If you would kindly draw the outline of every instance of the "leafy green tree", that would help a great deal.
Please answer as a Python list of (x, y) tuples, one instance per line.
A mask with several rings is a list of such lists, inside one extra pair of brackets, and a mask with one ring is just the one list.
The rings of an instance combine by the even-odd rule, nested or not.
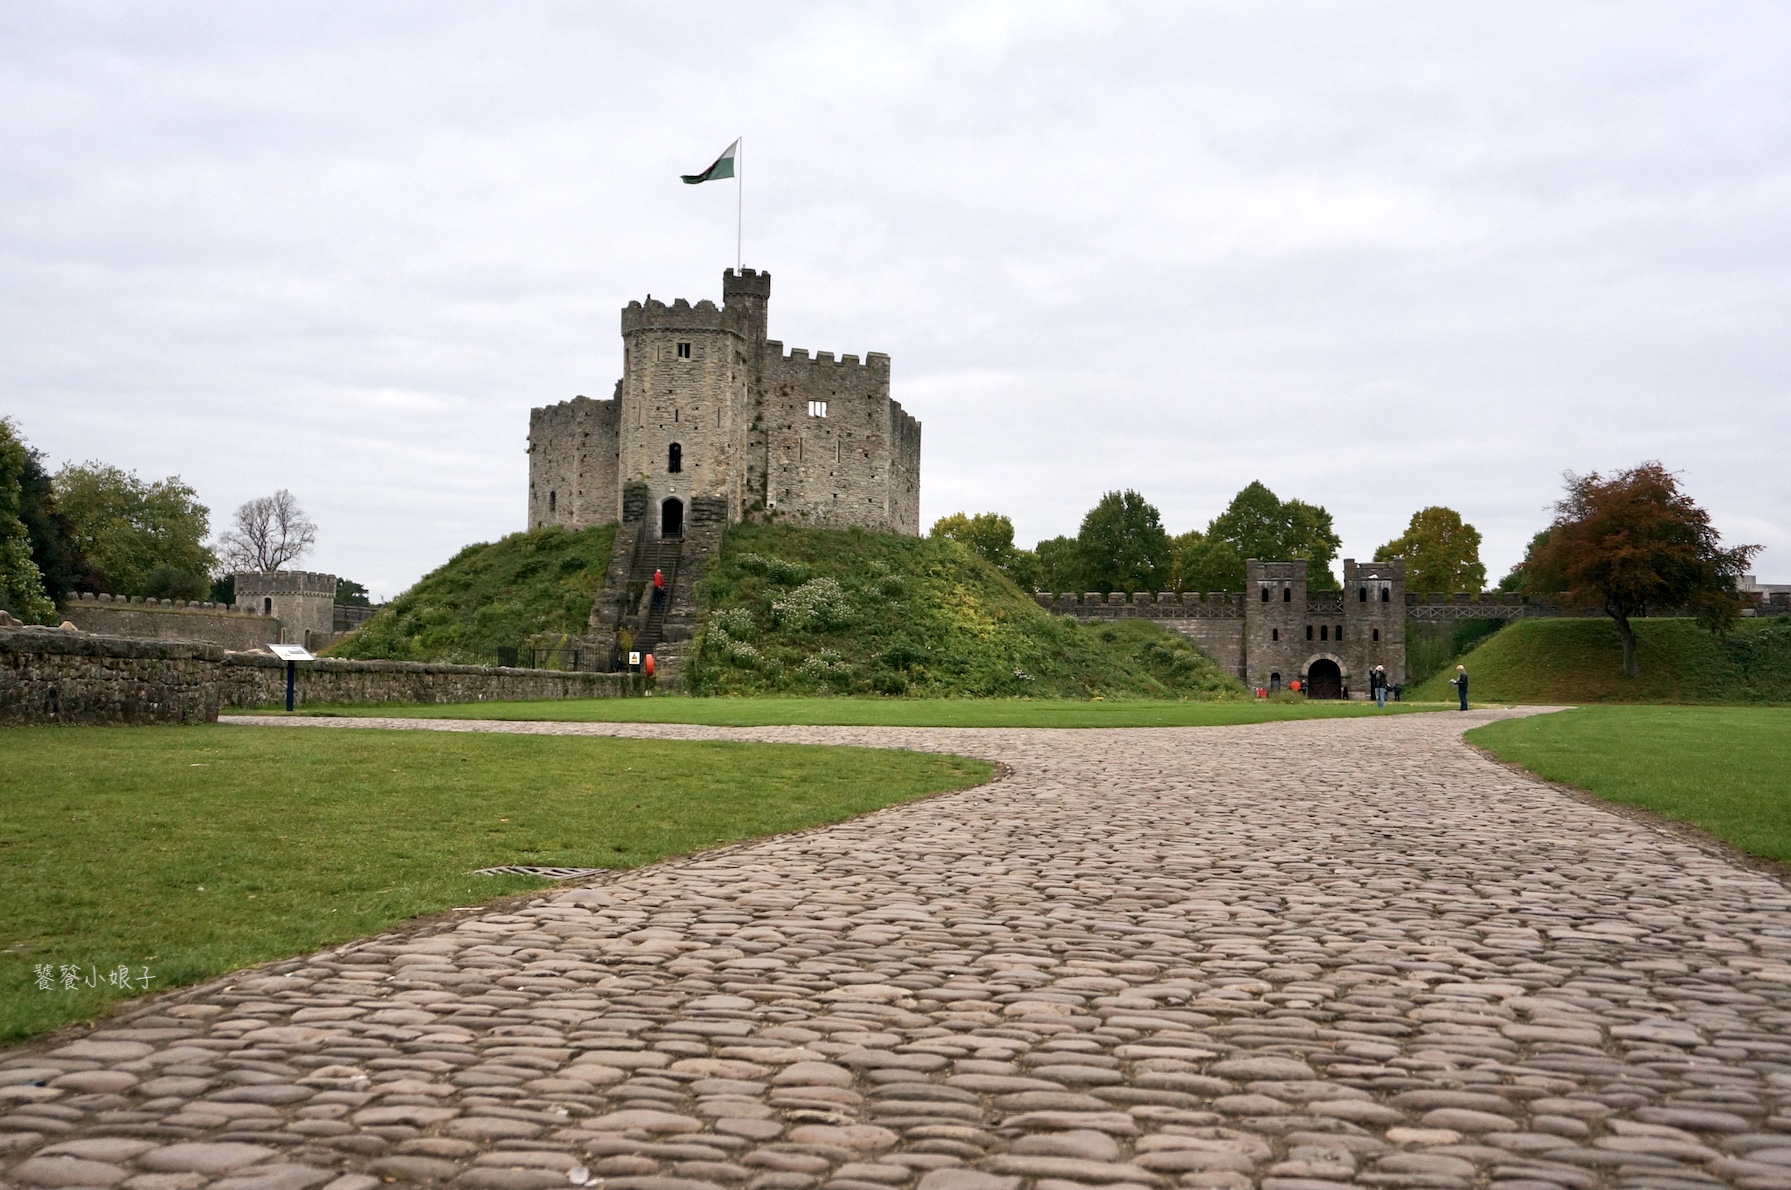
[[(150, 595), (151, 576), (163, 568), (187, 577), (203, 579), (216, 568), (217, 558), (203, 542), (207, 535), (209, 510), (198, 502), (196, 492), (176, 476), (152, 483), (115, 467), (89, 461), (86, 465), (66, 465), (53, 477), (56, 505), (72, 526), (74, 544), (86, 559), (96, 585), (117, 595)], [(157, 584), (165, 587), (169, 580), (164, 576)]]
[(1090, 590), (1135, 592), (1158, 590), (1170, 578), (1171, 548), (1158, 511), (1136, 491), (1107, 492), (1083, 520), (1076, 540)]
[(1679, 488), (1677, 478), (1656, 460), (1605, 478), (1597, 473), (1566, 476), (1567, 495), (1556, 504), (1556, 518), (1525, 567), (1526, 577), (1541, 589), (1559, 589), (1573, 602), (1600, 605), (1617, 626), (1622, 645), (1622, 672), (1631, 678), (1640, 676), (1632, 618), (1683, 607), (1694, 611), (1700, 624), (1715, 632), (1725, 632), (1738, 617), (1742, 604), (1736, 584), (1760, 546), (1723, 547), (1707, 513)]
[(334, 603), (345, 606), (373, 607), (368, 590), (363, 584), (344, 578), (338, 578)]
[(1033, 553), (1037, 562), (1039, 588), (1056, 593), (1083, 593), (1088, 589), (1085, 583), (1085, 572), (1077, 540), (1065, 535), (1038, 542)]
[(1331, 515), (1322, 507), (1295, 500), (1283, 501), (1261, 482), (1253, 482), (1238, 492), (1224, 511), (1210, 522), (1204, 534), (1186, 534), (1178, 539), (1177, 578), (1183, 591), (1243, 591), (1246, 559), (1275, 560), (1305, 559), (1308, 563), (1308, 586), (1312, 589), (1336, 589), (1340, 584), (1330, 569), (1342, 542), (1334, 530)]
[(1482, 591), (1485, 585), (1486, 571), (1478, 555), (1483, 536), (1454, 510), (1440, 506), (1431, 506), (1414, 513), (1404, 534), (1378, 548), (1373, 556), (1376, 562), (1402, 558), (1406, 561), (1406, 585), (1409, 590), (1425, 592)]
[(44, 589), (41, 572), (33, 557), (31, 537), (20, 515), (23, 503), (21, 482), (31, 458), (10, 419), (0, 419), (0, 608), (28, 623), (56, 624), (56, 608)]
[(961, 512), (938, 519), (931, 531), (931, 536), (959, 541), (1008, 576), (1022, 590), (1030, 592), (1039, 578), (1038, 560), (1031, 551), (1015, 549), (1013, 524), (1005, 514), (985, 513), (969, 516)]

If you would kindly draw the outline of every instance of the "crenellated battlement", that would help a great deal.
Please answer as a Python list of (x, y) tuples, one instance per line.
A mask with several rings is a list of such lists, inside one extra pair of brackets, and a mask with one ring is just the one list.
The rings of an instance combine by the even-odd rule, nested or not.
[(765, 347), (767, 353), (790, 367), (800, 366), (856, 369), (887, 375), (890, 369), (890, 356), (881, 352), (869, 352), (861, 359), (857, 354), (845, 354), (837, 358), (832, 351), (819, 351), (812, 354), (806, 348), (791, 348), (785, 355), (783, 342), (775, 340), (766, 340)]
[(693, 304), (680, 297), (668, 305), (649, 296), (645, 302), (631, 301), (621, 312), (622, 333), (626, 335), (645, 330), (694, 331), (721, 331), (740, 334), (737, 317), (707, 298)]

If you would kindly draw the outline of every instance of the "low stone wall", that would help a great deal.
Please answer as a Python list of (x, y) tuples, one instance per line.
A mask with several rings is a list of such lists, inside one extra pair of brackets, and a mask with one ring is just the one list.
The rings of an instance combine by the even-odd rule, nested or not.
[[(285, 663), (267, 653), (228, 652), (213, 643), (128, 638), (37, 627), (0, 627), (0, 724), (122, 724), (214, 722), (221, 709), (282, 705), (285, 697)], [(640, 675), (325, 659), (297, 664), (294, 697), (298, 705), (329, 703), (433, 703), (619, 697), (641, 694), (650, 683)]]
[[(295, 665), (295, 704), (448, 703), (625, 697), (643, 692), (644, 680), (632, 674), (455, 665), (392, 661), (325, 659)], [(226, 709), (284, 705), (287, 664), (268, 653), (227, 653), (223, 667), (221, 702)]]
[(217, 719), (221, 687), (218, 678), (225, 654), (219, 646), (199, 643), (92, 636), (66, 630), (34, 627), (0, 628), (0, 724), (200, 723)]
[(60, 615), (83, 632), (143, 639), (197, 641), (212, 643), (228, 649), (248, 650), (280, 640), (281, 620), (222, 604), (117, 598), (84, 595), (61, 605)]

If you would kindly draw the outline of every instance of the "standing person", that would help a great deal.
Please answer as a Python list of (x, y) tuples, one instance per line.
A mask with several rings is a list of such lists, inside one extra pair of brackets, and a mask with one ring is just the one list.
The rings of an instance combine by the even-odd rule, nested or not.
[(662, 569), (656, 568), (653, 578), (653, 606), (658, 607), (663, 605), (665, 592), (665, 581)]
[(1468, 710), (1468, 676), (1463, 665), (1458, 665), (1457, 676), (1449, 681), (1451, 685), (1456, 685), (1459, 698), (1459, 710), (1464, 711)]
[(1388, 688), (1387, 678), (1383, 666), (1376, 666), (1371, 675), (1371, 688), (1378, 708), (1384, 709), (1387, 700)]

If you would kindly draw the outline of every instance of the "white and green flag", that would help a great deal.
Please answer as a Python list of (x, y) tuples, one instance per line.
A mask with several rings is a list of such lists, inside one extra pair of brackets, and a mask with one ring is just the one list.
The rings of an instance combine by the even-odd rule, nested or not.
[(692, 175), (681, 175), (682, 181), (687, 184), (697, 184), (713, 180), (735, 178), (736, 157), (740, 142), (737, 138), (704, 172)]

